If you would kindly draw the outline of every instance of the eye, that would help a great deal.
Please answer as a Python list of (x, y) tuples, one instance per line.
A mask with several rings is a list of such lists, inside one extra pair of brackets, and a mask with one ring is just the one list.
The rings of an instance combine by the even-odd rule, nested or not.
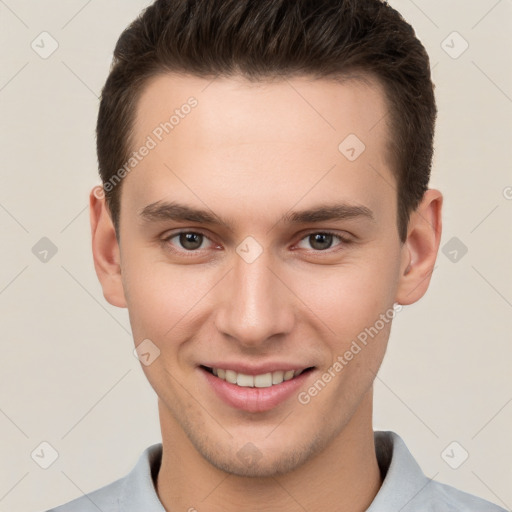
[[(192, 252), (205, 247), (202, 247), (204, 242), (209, 241), (209, 239), (204, 235), (200, 233), (196, 232), (180, 232), (168, 237), (163, 240), (168, 243), (169, 243), (175, 247), (177, 243), (180, 247), (179, 248), (186, 250), (184, 251)], [(171, 242), (175, 239), (177, 239), (177, 242)]]
[(299, 247), (308, 249), (309, 248), (299, 245), (305, 241), (310, 244), (311, 248), (316, 251), (324, 251), (333, 247), (333, 242), (336, 238), (340, 243), (335, 245), (339, 245), (351, 243), (346, 239), (333, 233), (327, 232), (316, 232), (308, 235), (302, 239), (298, 246)]
[[(164, 243), (169, 245), (173, 251), (184, 253), (190, 253), (199, 252), (203, 249), (213, 248), (216, 245), (207, 236), (199, 232), (191, 231), (182, 231), (168, 236), (163, 239)], [(317, 252), (327, 251), (331, 248), (350, 244), (350, 240), (338, 234), (323, 231), (307, 234), (296, 246), (300, 248)]]

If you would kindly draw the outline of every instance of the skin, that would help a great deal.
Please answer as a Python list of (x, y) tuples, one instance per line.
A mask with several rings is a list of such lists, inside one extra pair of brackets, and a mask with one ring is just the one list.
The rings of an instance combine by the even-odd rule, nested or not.
[[(374, 81), (349, 80), (343, 83), (304, 77), (256, 84), (237, 77), (208, 80), (191, 76), (166, 74), (149, 81), (139, 103), (134, 132), (134, 148), (140, 147), (153, 130), (192, 95), (199, 104), (122, 182), (119, 243), (105, 201), (91, 192), (90, 205), (95, 267), (106, 299), (115, 306), (128, 308), (135, 345), (149, 338), (161, 351), (154, 363), (141, 367), (158, 396), (164, 455), (155, 488), (166, 510), (232, 511), (367, 510), (382, 483), (375, 453), (372, 424), (373, 381), (384, 356), (390, 332), (390, 322), (305, 406), (294, 395), (267, 412), (244, 412), (219, 400), (198, 366), (210, 361), (241, 361), (255, 364), (278, 360), (313, 368), (300, 388), (307, 391), (360, 334), (396, 303), (407, 306), (421, 298), (427, 289), (440, 242), (442, 194), (436, 190), (428, 190), (417, 210), (411, 214), (406, 242), (401, 244), (397, 230), (396, 184), (387, 150), (390, 133), (385, 121), (387, 106), (382, 88)], [(139, 214), (145, 207), (158, 201), (175, 201), (211, 212), (228, 225), (164, 219), (148, 221)], [(336, 203), (367, 207), (373, 218), (366, 216), (295, 224), (281, 221), (286, 213)], [(337, 150), (341, 141), (351, 132), (364, 142), (366, 149), (353, 163)], [(248, 264), (235, 250), (250, 235), (264, 250), (256, 260)], [(175, 234), (180, 230), (206, 235), (199, 249), (187, 252)], [(308, 236), (328, 230), (334, 234), (331, 247), (323, 248)], [(256, 455), (252, 463), (238, 454), (249, 443)]]

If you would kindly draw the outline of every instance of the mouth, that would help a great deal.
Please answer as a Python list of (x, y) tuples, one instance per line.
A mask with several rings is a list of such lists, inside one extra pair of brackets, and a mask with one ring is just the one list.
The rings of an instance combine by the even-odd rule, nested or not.
[(230, 384), (243, 388), (269, 388), (279, 386), (286, 382), (294, 380), (303, 375), (312, 371), (315, 367), (310, 367), (299, 369), (285, 369), (257, 374), (251, 374), (239, 372), (229, 369), (218, 368), (201, 365), (200, 368), (218, 379)]

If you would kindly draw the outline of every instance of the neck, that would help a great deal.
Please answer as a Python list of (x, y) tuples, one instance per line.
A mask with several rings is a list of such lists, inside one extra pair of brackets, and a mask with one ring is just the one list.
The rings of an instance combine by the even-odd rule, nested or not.
[(237, 512), (242, 509), (248, 512), (278, 510), (282, 512), (312, 512), (328, 510), (349, 510), (353, 512), (364, 512), (370, 505), (380, 488), (382, 481), (376, 457), (372, 424), (372, 393), (368, 392), (350, 421), (325, 449), (292, 472), (264, 478), (254, 478), (242, 477), (226, 473), (213, 466), (199, 454), (184, 433), (159, 402), (162, 431), (163, 454), (156, 485), (159, 498), (166, 511)]

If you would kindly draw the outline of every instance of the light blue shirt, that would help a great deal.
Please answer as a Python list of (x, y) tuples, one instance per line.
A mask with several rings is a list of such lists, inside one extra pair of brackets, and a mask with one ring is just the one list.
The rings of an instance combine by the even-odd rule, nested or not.
[[(403, 441), (396, 433), (389, 431), (376, 431), (374, 434), (377, 458), (381, 471), (385, 476), (383, 483), (367, 512), (506, 512), (506, 510), (487, 501), (430, 479), (425, 476)], [(162, 444), (158, 443), (149, 447), (143, 452), (135, 466), (127, 476), (86, 495), (46, 512), (166, 512), (157, 495), (154, 484), (160, 466), (162, 451)]]

